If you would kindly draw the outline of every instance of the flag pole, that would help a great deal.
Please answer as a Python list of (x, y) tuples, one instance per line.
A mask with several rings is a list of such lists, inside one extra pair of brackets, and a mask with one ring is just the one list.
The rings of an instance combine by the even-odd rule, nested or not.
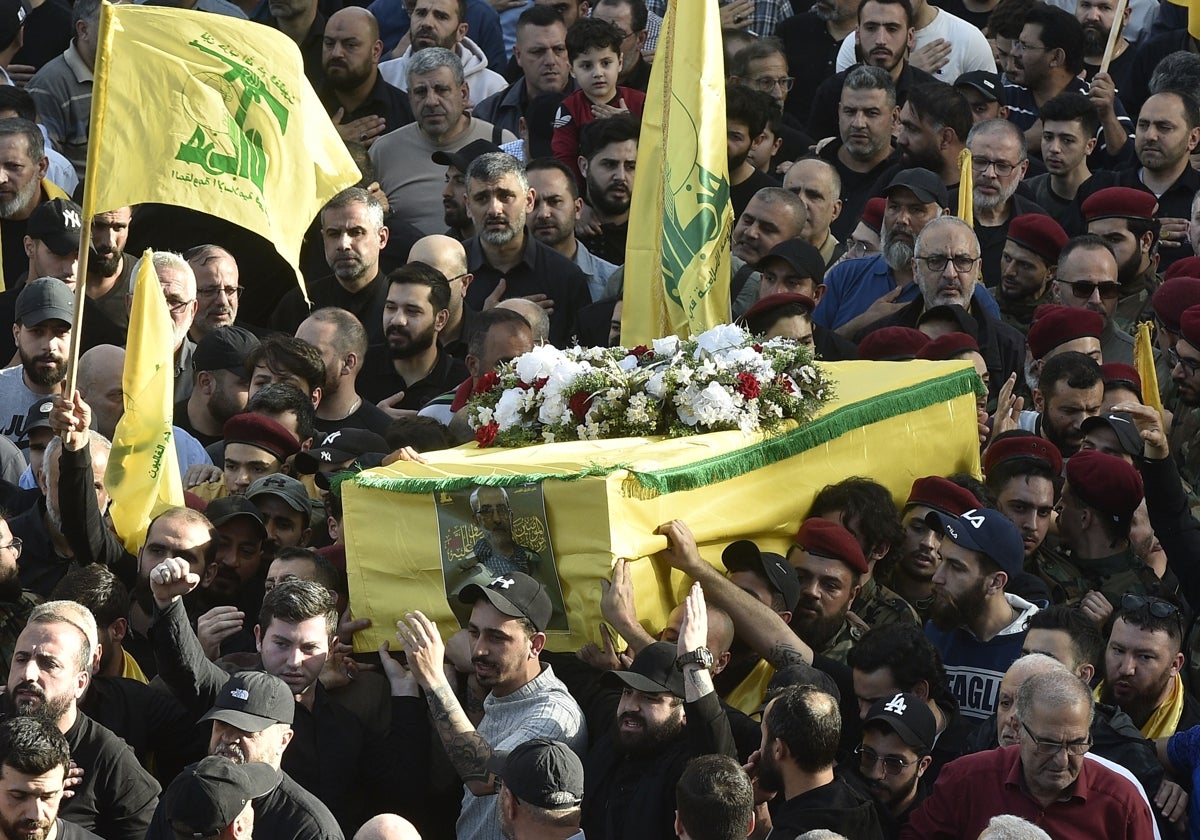
[(1121, 22), (1124, 16), (1127, 6), (1128, 0), (1118, 0), (1115, 14), (1104, 54), (1099, 67), (1099, 73), (1108, 73), (1109, 66), (1112, 59), (1121, 26)]

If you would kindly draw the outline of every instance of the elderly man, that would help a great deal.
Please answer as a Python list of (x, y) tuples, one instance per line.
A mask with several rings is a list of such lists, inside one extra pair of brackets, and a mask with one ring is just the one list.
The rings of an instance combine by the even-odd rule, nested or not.
[(219, 328), (233, 325), (237, 318), (239, 302), (242, 291), (237, 262), (231, 253), (218, 245), (201, 245), (188, 251), (185, 256), (195, 276), (196, 286), (197, 310), (189, 332), (189, 338), (198, 344), (204, 336)]
[[(175, 382), (173, 402), (177, 403), (188, 399), (192, 390), (192, 358), (197, 344), (188, 336), (198, 309), (196, 277), (190, 264), (179, 254), (167, 251), (153, 251), (150, 256), (151, 264), (161, 286), (173, 325), (174, 347), (174, 374)], [(136, 262), (131, 275), (136, 278), (145, 256)]]
[(1132, 784), (1110, 769), (1084, 759), (1091, 746), (1090, 731), (1094, 702), (1086, 684), (1068, 672), (1056, 671), (1028, 677), (1017, 695), (1017, 724), (1020, 728), (1019, 745), (967, 756), (944, 769), (931, 796), (917, 809), (900, 835), (903, 840), (942, 840), (977, 836), (995, 814), (1011, 814), (1035, 821), (1058, 839), (1153, 837), (1153, 815)]
[(835, 166), (819, 158), (806, 158), (795, 162), (788, 170), (783, 181), (783, 188), (796, 194), (805, 205), (806, 219), (801, 235), (803, 239), (818, 250), (826, 266), (831, 266), (846, 250), (830, 230), (832, 223), (840, 217), (843, 207), (841, 197), (841, 179)]
[(389, 204), (398, 219), (413, 224), (425, 235), (444, 231), (444, 211), (441, 192), (446, 168), (434, 162), (433, 153), (458, 151), (475, 140), (494, 140), (498, 133), (500, 142), (511, 142), (517, 138), (509, 131), (497, 132), (492, 125), (469, 114), (467, 108), (470, 96), (461, 59), (453, 52), (438, 46), (429, 46), (405, 61), (406, 85), (416, 121), (381, 138), (370, 148), (370, 159)]
[[(805, 205), (797, 195), (779, 187), (764, 187), (755, 193), (739, 216), (733, 232), (732, 254), (750, 265), (757, 265), (772, 248), (787, 240), (800, 237), (807, 219)], [(735, 298), (741, 288), (731, 290)]]
[(8, 284), (13, 284), (26, 268), (26, 254), (15, 244), (22, 241), (29, 217), (37, 205), (53, 197), (69, 198), (45, 178), (49, 163), (45, 153), (45, 142), (38, 124), (17, 117), (0, 120), (0, 160), (9, 171), (10, 196), (0, 203), (0, 231), (13, 246), (4, 250), (2, 268), (3, 276)]

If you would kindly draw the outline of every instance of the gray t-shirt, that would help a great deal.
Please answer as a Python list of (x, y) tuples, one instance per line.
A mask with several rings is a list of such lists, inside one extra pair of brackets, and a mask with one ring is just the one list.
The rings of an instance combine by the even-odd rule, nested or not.
[(0, 435), (6, 437), (20, 448), (25, 449), (27, 445), (24, 429), (28, 408), (47, 395), (34, 393), (25, 385), (22, 365), (17, 365), (0, 370)]

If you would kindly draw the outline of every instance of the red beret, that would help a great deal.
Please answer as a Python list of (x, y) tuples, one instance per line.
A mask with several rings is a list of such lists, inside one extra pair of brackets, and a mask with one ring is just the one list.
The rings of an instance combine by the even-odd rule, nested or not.
[(817, 303), (812, 298), (806, 295), (791, 293), (778, 293), (765, 296), (756, 302), (738, 319), (738, 323), (747, 324), (759, 316), (769, 312), (774, 309), (793, 304), (800, 304), (804, 306), (810, 315)]
[(1044, 462), (1052, 469), (1055, 475), (1061, 475), (1063, 464), (1061, 453), (1055, 445), (1043, 437), (1032, 434), (1012, 434), (996, 441), (987, 448), (984, 459), (984, 474), (990, 473), (995, 466), (1006, 461), (1016, 459), (1024, 459)]
[(300, 450), (300, 443), (292, 433), (275, 420), (260, 414), (252, 413), (243, 413), (230, 418), (223, 426), (223, 435), (226, 443), (240, 443), (260, 448), (283, 461)]
[(1184, 340), (1200, 351), (1200, 305), (1194, 305), (1185, 310), (1180, 319), (1180, 332)]
[(1190, 307), (1200, 304), (1200, 280), (1195, 276), (1176, 276), (1164, 282), (1154, 291), (1151, 301), (1155, 314), (1167, 329), (1175, 333), (1180, 332), (1180, 323), (1183, 312)]
[(1044, 304), (1035, 310), (1033, 322), (1027, 334), (1027, 345), (1034, 359), (1039, 360), (1056, 347), (1066, 342), (1085, 337), (1091, 337), (1099, 339), (1104, 328), (1104, 316), (1097, 312), (1085, 309), (1051, 304)]
[(920, 505), (954, 516), (958, 516), (969, 510), (982, 507), (980, 501), (968, 490), (942, 477), (936, 476), (915, 479), (905, 506)]
[(1178, 259), (1169, 266), (1164, 274), (1164, 279), (1167, 280), (1177, 277), (1200, 277), (1200, 255)]
[(1103, 380), (1106, 386), (1112, 383), (1128, 383), (1140, 396), (1142, 387), (1140, 376), (1134, 366), (1125, 363), (1111, 362), (1100, 365)]
[(1057, 264), (1059, 254), (1069, 238), (1059, 223), (1049, 216), (1039, 213), (1027, 213), (1011, 219), (1007, 235), (1007, 239), (1034, 252), (1050, 265)]
[(1110, 187), (1095, 192), (1084, 201), (1081, 207), (1086, 222), (1107, 218), (1144, 219), (1149, 220), (1154, 219), (1158, 208), (1158, 202), (1154, 195), (1146, 190), (1127, 187)]
[(1121, 458), (1095, 450), (1080, 450), (1066, 462), (1066, 474), (1072, 493), (1084, 503), (1111, 518), (1114, 523), (1128, 525), (1144, 496), (1142, 477), (1134, 467)]
[(980, 352), (980, 348), (976, 339), (966, 333), (958, 332), (950, 332), (930, 341), (918, 351), (917, 358), (922, 359), (943, 361), (952, 359), (964, 353), (971, 351)]
[(862, 221), (875, 232), (880, 233), (884, 214), (886, 207), (886, 199), (882, 197), (874, 197), (869, 199), (863, 212)]
[(916, 359), (917, 354), (930, 340), (928, 336), (918, 330), (906, 327), (893, 326), (876, 329), (863, 338), (858, 345), (859, 359), (877, 361), (896, 361)]
[(840, 560), (853, 570), (864, 575), (869, 571), (866, 559), (858, 542), (852, 533), (838, 523), (817, 517), (813, 517), (804, 521), (793, 541), (796, 546), (811, 554)]

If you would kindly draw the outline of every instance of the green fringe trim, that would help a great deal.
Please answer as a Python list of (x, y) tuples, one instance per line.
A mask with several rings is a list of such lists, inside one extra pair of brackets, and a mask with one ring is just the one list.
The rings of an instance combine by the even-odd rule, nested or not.
[(575, 481), (590, 477), (603, 477), (619, 470), (627, 470), (636, 481), (623, 481), (622, 496), (649, 500), (659, 495), (694, 489), (737, 477), (825, 444), (855, 429), (952, 400), (968, 394), (979, 396), (985, 393), (982, 381), (974, 370), (968, 368), (906, 389), (884, 393), (868, 400), (843, 406), (803, 426), (736, 451), (680, 466), (645, 472), (631, 470), (628, 463), (604, 464), (594, 463), (576, 472), (515, 473), (435, 478), (393, 478), (362, 473), (350, 479), (361, 487), (411, 494), (458, 491), (476, 486), (506, 487), (544, 481)]

